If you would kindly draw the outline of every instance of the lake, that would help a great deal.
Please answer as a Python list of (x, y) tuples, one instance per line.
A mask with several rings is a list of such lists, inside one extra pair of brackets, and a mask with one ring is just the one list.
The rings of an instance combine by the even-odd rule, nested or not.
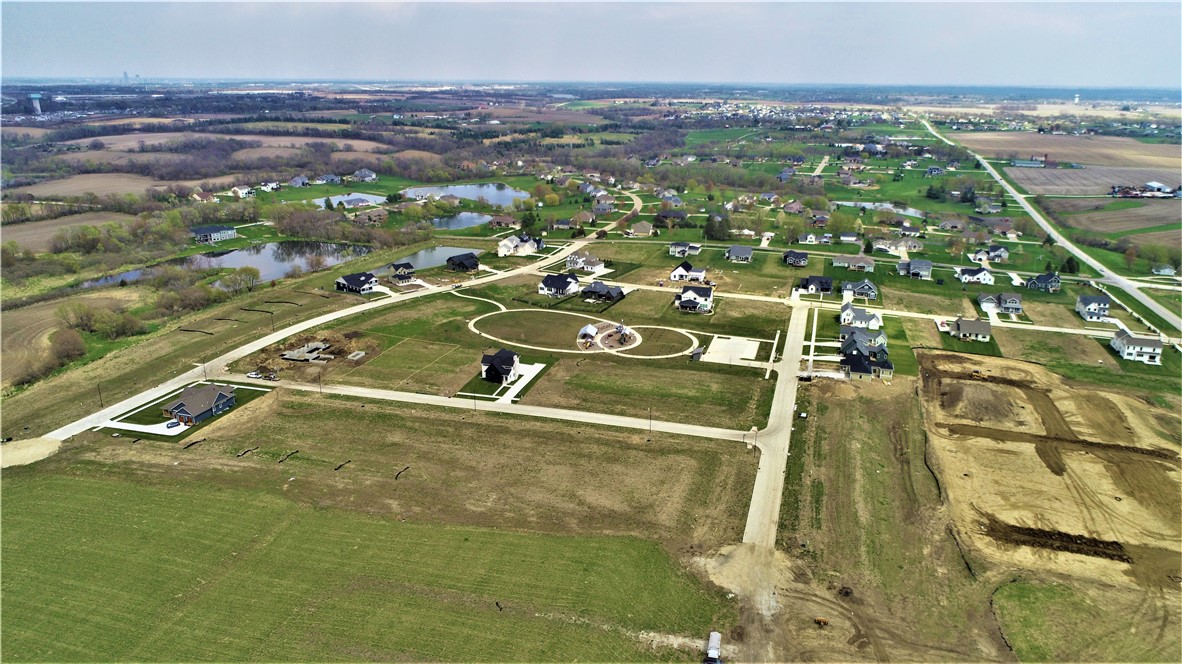
[(482, 184), (469, 184), (413, 187), (400, 192), (407, 198), (423, 198), (429, 196), (439, 196), (451, 195), (475, 201), (482, 198), (490, 204), (498, 206), (506, 206), (511, 205), (517, 200), (527, 199), (531, 194), (510, 187), (502, 183), (484, 183)]
[(456, 230), (485, 224), (492, 219), (492, 216), (473, 212), (461, 212), (452, 216), (433, 219), (431, 222), (436, 229)]
[[(285, 277), (295, 265), (307, 273), (311, 263), (321, 262), (320, 269), (334, 266), (373, 251), (369, 246), (307, 241), (286, 241), (261, 244), (225, 252), (210, 252), (162, 262), (160, 266), (172, 265), (191, 269), (224, 268), (234, 269), (249, 266), (259, 269), (261, 281), (269, 281)], [(83, 289), (117, 284), (122, 281), (128, 283), (152, 277), (154, 268), (142, 268), (83, 282), (74, 288)]]
[(408, 262), (417, 270), (423, 270), (444, 265), (449, 257), (456, 255), (470, 252), (478, 255), (482, 254), (484, 250), (447, 246), (440, 246), (422, 250), (393, 262)]

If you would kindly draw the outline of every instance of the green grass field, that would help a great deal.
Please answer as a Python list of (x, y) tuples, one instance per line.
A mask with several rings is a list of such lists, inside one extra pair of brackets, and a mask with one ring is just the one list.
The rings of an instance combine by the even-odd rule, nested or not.
[(646, 649), (634, 635), (642, 630), (703, 635), (718, 622), (733, 621), (733, 608), (680, 571), (656, 543), (625, 537), (560, 536), (396, 522), (338, 510), (299, 506), (272, 492), (120, 480), (115, 469), (99, 469), (82, 462), (59, 475), (28, 468), (5, 471), (3, 658), (8, 661), (245, 660), (308, 661), (349, 660), (686, 660), (684, 652)]
[(991, 337), (988, 342), (976, 341), (962, 341), (953, 337), (948, 334), (940, 334), (940, 340), (943, 348), (947, 350), (964, 353), (986, 355), (1000, 357), (1002, 354), (995, 339)]

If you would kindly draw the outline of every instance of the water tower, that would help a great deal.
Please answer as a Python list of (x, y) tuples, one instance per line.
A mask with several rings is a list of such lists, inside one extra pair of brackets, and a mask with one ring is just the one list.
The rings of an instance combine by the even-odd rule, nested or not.
[(42, 114), (40, 103), (41, 95), (38, 93), (32, 93), (27, 96), (31, 102), (35, 114), (38, 115)]

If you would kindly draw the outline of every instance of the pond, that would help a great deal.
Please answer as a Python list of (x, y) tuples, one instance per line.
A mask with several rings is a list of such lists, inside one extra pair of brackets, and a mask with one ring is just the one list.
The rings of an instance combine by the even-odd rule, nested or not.
[(437, 196), (451, 195), (475, 201), (482, 198), (490, 204), (498, 206), (512, 205), (514, 201), (528, 198), (531, 194), (510, 187), (502, 183), (485, 183), (481, 184), (472, 184), (429, 186), (412, 187), (401, 192), (406, 198), (423, 198), (429, 196)]
[[(386, 197), (377, 195), (353, 192), (344, 194), (328, 197), (331, 203), (334, 207), (341, 201), (353, 198), (360, 198), (365, 200), (374, 205), (384, 204), (386, 201)], [(310, 199), (302, 202), (318, 205), (323, 208), (324, 198)]]
[(474, 212), (461, 212), (455, 215), (433, 219), (431, 222), (435, 228), (449, 230), (456, 230), (485, 224), (492, 219), (492, 216)]
[[(268, 281), (284, 277), (296, 266), (306, 272), (334, 266), (373, 251), (369, 246), (307, 241), (286, 241), (261, 244), (225, 252), (210, 252), (162, 262), (159, 266), (178, 266), (191, 269), (222, 268), (234, 269), (249, 266), (259, 269), (261, 281)], [(130, 283), (153, 276), (154, 268), (141, 268), (82, 282), (73, 288), (84, 289), (117, 284), (121, 282)]]
[(408, 262), (417, 270), (423, 270), (444, 265), (449, 257), (456, 255), (470, 252), (478, 255), (482, 254), (483, 250), (450, 246), (439, 246), (418, 251), (394, 262)]
[(857, 207), (865, 209), (880, 210), (887, 210), (892, 211), (898, 214), (915, 217), (924, 217), (924, 212), (918, 209), (909, 207), (899, 207), (887, 202), (835, 202), (835, 205)]

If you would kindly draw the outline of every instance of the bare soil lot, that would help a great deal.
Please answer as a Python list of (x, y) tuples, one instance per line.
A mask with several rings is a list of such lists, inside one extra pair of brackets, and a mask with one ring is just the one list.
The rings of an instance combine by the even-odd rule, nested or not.
[(136, 218), (131, 215), (107, 212), (98, 212), (66, 216), (48, 220), (5, 225), (0, 228), (0, 242), (15, 241), (20, 247), (31, 249), (36, 252), (48, 251), (50, 241), (57, 232), (65, 228), (82, 225), (99, 225), (110, 222), (125, 222)]
[(1112, 185), (1122, 184), (1137, 185), (1150, 181), (1175, 182), (1179, 180), (1179, 167), (1125, 167), (1089, 166), (1081, 169), (1005, 168), (1006, 173), (1018, 184), (1031, 193), (1039, 194), (1077, 196), (1092, 195), (1104, 195), (1109, 193)]
[(35, 196), (55, 197), (78, 196), (89, 192), (100, 195), (133, 193), (140, 194), (151, 187), (163, 187), (177, 183), (195, 186), (205, 183), (211, 183), (217, 186), (223, 186), (232, 182), (235, 176), (225, 176), (200, 180), (163, 181), (137, 175), (121, 173), (104, 173), (79, 175), (9, 190), (14, 193), (29, 193)]
[[(1171, 224), (1180, 225), (1177, 231), (1163, 230), (1130, 236), (1134, 242), (1147, 240), (1146, 236), (1154, 236), (1148, 240), (1170, 241), (1175, 245), (1182, 243), (1182, 200), (1144, 200), (1142, 206), (1128, 209), (1087, 211), (1098, 207), (1102, 207), (1111, 201), (1097, 201), (1090, 207), (1081, 207), (1080, 202), (1092, 202), (1087, 199), (1048, 199), (1053, 201), (1052, 206), (1057, 209), (1078, 210), (1064, 219), (1072, 227), (1104, 233), (1121, 233)], [(1069, 201), (1069, 205), (1060, 205)]]
[[(323, 142), (349, 143), (355, 150), (372, 152), (386, 150), (388, 146), (368, 140), (351, 140), (288, 136), (279, 136), (248, 134), (222, 134), (202, 132), (159, 132), (155, 133), (136, 133), (101, 138), (107, 150), (124, 151), (136, 150), (141, 141), (146, 145), (156, 145), (182, 139), (202, 137), (229, 138), (247, 141), (260, 141), (263, 147), (301, 147), (310, 143)], [(88, 144), (92, 139), (78, 139), (66, 143), (81, 144)]]
[[(1015, 154), (1020, 158), (1048, 154), (1053, 160), (1100, 166), (1160, 168), (1171, 169), (1175, 172), (1182, 168), (1182, 155), (1176, 145), (1142, 143), (1132, 138), (1103, 136), (1060, 136), (1030, 132), (968, 132), (955, 135), (957, 141), (987, 157), (1006, 158)], [(1014, 169), (1019, 170), (1039, 170), (1035, 169)]]
[(117, 173), (79, 175), (9, 190), (14, 193), (29, 193), (35, 196), (77, 196), (90, 192), (99, 195), (132, 193), (141, 194), (151, 186), (164, 186), (169, 183), (138, 175)]
[(56, 313), (58, 307), (68, 301), (83, 301), (95, 307), (106, 308), (127, 307), (138, 299), (143, 291), (132, 287), (76, 295), (66, 300), (58, 300), (36, 304), (3, 312), (3, 323), (0, 327), (0, 353), (3, 359), (0, 363), (0, 387), (6, 388), (30, 365), (48, 351), (50, 334), (61, 326)]
[[(1074, 386), (1069, 389), (1062, 379), (1037, 365), (1009, 360), (921, 351), (920, 362), (932, 464), (947, 491), (959, 541), (977, 555), (1008, 567), (1059, 574), (1106, 584), (1163, 589), (1177, 597), (1182, 571), (1182, 509), (1177, 500), (1180, 486), (1177, 414), (1123, 394)], [(1035, 414), (1042, 425), (1033, 427), (1015, 413)], [(976, 417), (966, 419), (961, 411), (972, 397)], [(1162, 431), (1161, 418), (1172, 420), (1175, 428)]]
[(126, 164), (130, 162), (151, 163), (167, 163), (185, 160), (185, 155), (173, 153), (157, 153), (149, 152), (145, 153), (104, 150), (92, 150), (79, 153), (67, 153), (59, 156), (62, 160), (78, 163), (97, 163)]

